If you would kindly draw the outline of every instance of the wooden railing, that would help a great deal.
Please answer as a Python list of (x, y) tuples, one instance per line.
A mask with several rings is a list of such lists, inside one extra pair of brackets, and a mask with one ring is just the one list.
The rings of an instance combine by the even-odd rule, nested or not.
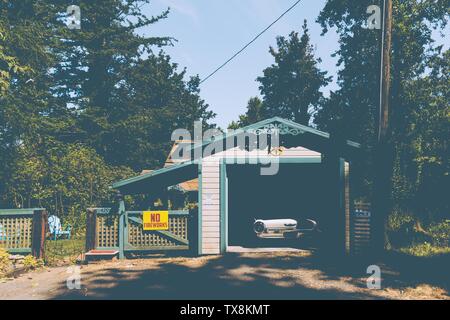
[(39, 259), (44, 257), (44, 246), (47, 223), (47, 213), (45, 209), (40, 208), (38, 209), (8, 209), (0, 210), (0, 248), (5, 248), (9, 253), (32, 254)]
[(192, 214), (188, 211), (169, 211), (169, 226), (168, 230), (154, 231), (144, 231), (142, 224), (142, 211), (126, 211), (123, 217), (117, 212), (110, 208), (92, 208), (87, 210), (87, 220), (86, 251), (94, 250), (117, 250), (122, 253), (129, 252), (157, 251), (176, 250), (189, 250), (194, 242), (189, 239), (195, 237), (194, 232), (190, 231), (191, 227), (198, 224), (191, 222)]
[(128, 235), (125, 250), (129, 250), (133, 251), (140, 250), (189, 250), (188, 229), (188, 223), (189, 211), (169, 211), (169, 229), (166, 231), (145, 231), (143, 230), (141, 218), (142, 212), (127, 212), (128, 220), (127, 231)]
[(354, 206), (354, 210), (352, 218), (351, 229), (351, 243), (352, 253), (358, 255), (364, 254), (368, 253), (370, 247), (371, 235), (371, 205), (368, 203), (355, 202)]

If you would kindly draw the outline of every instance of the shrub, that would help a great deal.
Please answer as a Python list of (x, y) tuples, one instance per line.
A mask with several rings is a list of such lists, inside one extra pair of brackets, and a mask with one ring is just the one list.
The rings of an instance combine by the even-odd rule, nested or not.
[(443, 247), (450, 246), (450, 222), (448, 221), (442, 221), (444, 222), (432, 224), (428, 229), (428, 232), (430, 233), (434, 245)]
[(410, 255), (421, 257), (428, 257), (443, 254), (449, 254), (450, 252), (450, 248), (448, 247), (442, 247), (434, 246), (431, 244), (427, 242), (420, 244), (411, 246), (407, 248), (403, 248), (399, 251)]
[(5, 273), (7, 272), (10, 267), (11, 263), (9, 259), (9, 254), (5, 249), (1, 248), (0, 249), (0, 276)]
[(24, 259), (23, 263), (25, 268), (30, 269), (36, 269), (44, 266), (43, 260), (34, 258), (32, 255), (27, 255)]
[(387, 231), (390, 244), (394, 247), (401, 247), (410, 245), (413, 241), (414, 237), (414, 226), (415, 222), (413, 216), (404, 213), (394, 212), (388, 217)]

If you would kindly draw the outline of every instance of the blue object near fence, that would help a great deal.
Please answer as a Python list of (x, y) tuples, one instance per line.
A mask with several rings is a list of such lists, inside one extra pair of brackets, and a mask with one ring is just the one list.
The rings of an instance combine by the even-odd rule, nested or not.
[(62, 228), (61, 222), (59, 218), (57, 216), (53, 215), (48, 218), (49, 231), (51, 235), (52, 235), (54, 240), (56, 240), (61, 237), (66, 236), (68, 240), (71, 236), (71, 226), (68, 226), (64, 231)]
[(6, 241), (7, 237), (6, 236), (6, 232), (4, 232), (4, 229), (2, 224), (0, 224), (0, 241)]

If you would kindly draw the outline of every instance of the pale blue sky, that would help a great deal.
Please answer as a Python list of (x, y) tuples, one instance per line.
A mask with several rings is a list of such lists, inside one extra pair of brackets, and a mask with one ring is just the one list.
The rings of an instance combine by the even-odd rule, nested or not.
[[(188, 76), (197, 74), (204, 78), (267, 26), (296, 1), (293, 0), (153, 0), (151, 4), (143, 8), (147, 14), (156, 15), (166, 8), (172, 7), (168, 19), (159, 22), (142, 31), (145, 35), (170, 36), (178, 40), (173, 47), (165, 47), (164, 49), (180, 67), (187, 67)], [(222, 128), (226, 128), (231, 121), (238, 119), (238, 115), (244, 113), (249, 97), (259, 95), (257, 78), (265, 68), (274, 62), (268, 51), (270, 45), (274, 46), (277, 35), (287, 35), (293, 30), (300, 31), (304, 18), (308, 21), (312, 42), (316, 49), (316, 56), (322, 58), (321, 68), (333, 76), (333, 83), (323, 90), (325, 95), (336, 88), (336, 68), (337, 58), (332, 58), (331, 54), (338, 49), (338, 35), (332, 30), (322, 37), (320, 27), (315, 21), (327, 0), (304, 0), (239, 56), (201, 86), (201, 95), (217, 115), (214, 121)]]
[[(267, 26), (296, 1), (293, 0), (154, 0), (151, 4), (143, 8), (146, 13), (154, 15), (171, 6), (169, 18), (155, 24), (143, 31), (146, 35), (171, 36), (178, 40), (173, 47), (165, 47), (164, 49), (180, 67), (186, 67), (189, 75), (199, 74), (202, 79), (221, 64)], [(320, 27), (315, 21), (326, 0), (304, 0), (238, 57), (201, 86), (201, 95), (217, 115), (215, 122), (224, 129), (233, 120), (237, 120), (239, 114), (244, 113), (248, 99), (259, 94), (256, 78), (262, 74), (262, 70), (274, 62), (268, 51), (270, 45), (275, 45), (275, 38), (279, 35), (287, 35), (293, 30), (300, 31), (304, 19), (307, 18), (313, 43), (317, 48), (317, 55), (323, 58), (322, 68), (335, 75), (336, 58), (331, 58), (330, 54), (337, 49), (337, 35), (332, 32), (322, 38)], [(333, 83), (327, 89), (336, 87)]]

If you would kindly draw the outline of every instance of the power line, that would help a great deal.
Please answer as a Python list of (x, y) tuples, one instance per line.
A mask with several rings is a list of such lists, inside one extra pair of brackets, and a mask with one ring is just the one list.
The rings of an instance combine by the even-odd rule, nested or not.
[(257, 35), (248, 43), (241, 49), (237, 52), (230, 58), (211, 73), (206, 77), (202, 80), (200, 81), (200, 85), (201, 84), (207, 80), (224, 67), (241, 53), (254, 42), (262, 35), (281, 19), (289, 12), (297, 6), (302, 0), (298, 0), (289, 8), (274, 21), (267, 27)]

